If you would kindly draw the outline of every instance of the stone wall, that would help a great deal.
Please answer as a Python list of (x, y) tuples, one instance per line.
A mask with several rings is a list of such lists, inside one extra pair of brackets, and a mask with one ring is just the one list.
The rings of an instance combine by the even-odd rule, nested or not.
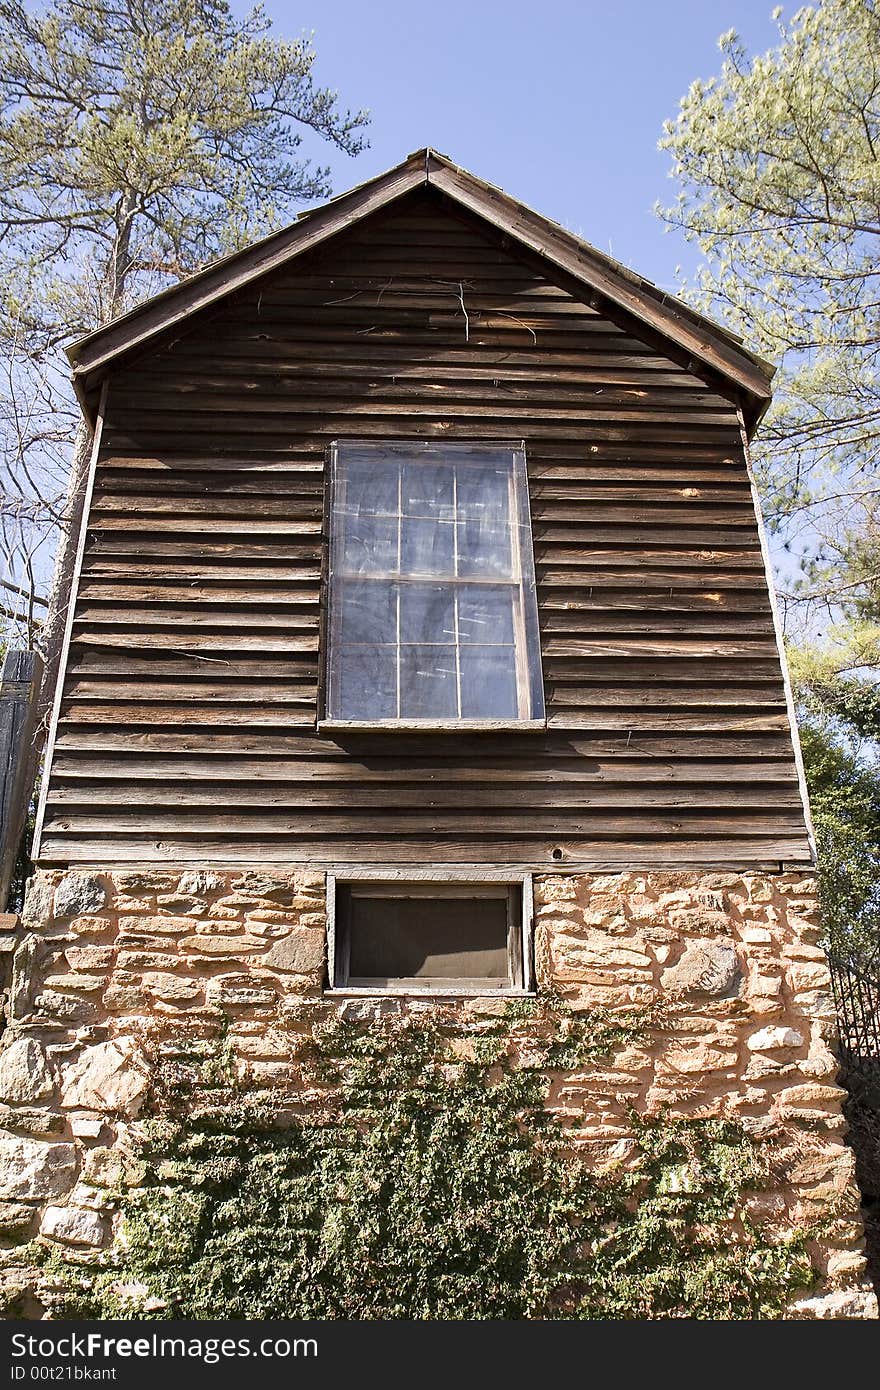
[[(503, 1004), (483, 999), (450, 1003), (322, 998), (325, 939), (325, 876), (313, 872), (40, 872), (29, 886), (0, 1055), (0, 1233), (10, 1251), (7, 1281), (12, 1311), (19, 1310), (29, 1276), (14, 1251), (32, 1239), (91, 1256), (113, 1240), (115, 1216), (105, 1194), (115, 1155), (148, 1098), (151, 1058), (173, 1058), (185, 1039), (223, 1037), (248, 1090), (309, 1102), (297, 1061), (298, 1043), (318, 1018), (337, 1008), (360, 1017), (409, 1009), (455, 1008), (466, 1031)], [(818, 946), (813, 883), (801, 875), (654, 873), (536, 877), (535, 953), (538, 988), (561, 994), (575, 1010), (646, 1010), (651, 1021), (641, 1040), (609, 1058), (605, 1067), (553, 1075), (549, 1101), (588, 1161), (625, 1163), (632, 1144), (627, 1113), (732, 1117), (773, 1145), (779, 1179), (775, 1189), (755, 1195), (753, 1215), (778, 1231), (824, 1223), (812, 1251), (824, 1283), (792, 1306), (792, 1317), (876, 1317), (876, 1302), (867, 1287), (851, 1150), (846, 1146), (833, 1051), (834, 1020), (826, 963)]]

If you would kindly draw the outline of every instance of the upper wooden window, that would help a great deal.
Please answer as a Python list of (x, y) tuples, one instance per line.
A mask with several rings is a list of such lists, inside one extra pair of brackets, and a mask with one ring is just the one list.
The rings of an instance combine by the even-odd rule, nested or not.
[(330, 502), (329, 639), (326, 667), (326, 721), (336, 723), (444, 726), (529, 723), (543, 720), (543, 693), (524, 449), (511, 447), (452, 444), (341, 442), (333, 446)]

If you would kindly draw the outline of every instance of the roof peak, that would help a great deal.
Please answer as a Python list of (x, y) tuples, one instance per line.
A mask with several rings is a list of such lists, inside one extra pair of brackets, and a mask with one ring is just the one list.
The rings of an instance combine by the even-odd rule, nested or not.
[(748, 351), (734, 335), (555, 222), (453, 162), (450, 157), (428, 146), (412, 152), (402, 163), (298, 215), (294, 223), (202, 269), (74, 343), (68, 351), (78, 396), (87, 410), (93, 390), (118, 358), (151, 341), (169, 328), (386, 207), (420, 187), (430, 187), (485, 222), (580, 286), (587, 302), (617, 306), (666, 342), (734, 385), (753, 426), (769, 404), (773, 366)]

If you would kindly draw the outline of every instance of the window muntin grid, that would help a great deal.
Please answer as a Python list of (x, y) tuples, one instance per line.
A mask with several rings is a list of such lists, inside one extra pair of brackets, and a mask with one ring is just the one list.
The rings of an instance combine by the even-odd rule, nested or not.
[(327, 716), (332, 720), (377, 723), (536, 720), (544, 716), (524, 451), (510, 447), (434, 444), (339, 443), (333, 450), (330, 574), (330, 643), (327, 667)]

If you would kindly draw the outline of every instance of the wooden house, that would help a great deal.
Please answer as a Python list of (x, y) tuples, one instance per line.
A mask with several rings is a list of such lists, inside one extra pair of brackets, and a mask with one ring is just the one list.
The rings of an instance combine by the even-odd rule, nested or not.
[(746, 444), (769, 401), (771, 369), (729, 335), (582, 242), (429, 150), (302, 218), (292, 227), (171, 289), (76, 345), (71, 354), (78, 397), (95, 429), (93, 472), (35, 857), (42, 864), (303, 864), (337, 872), (430, 870), (438, 882), (468, 864), (514, 876), (548, 867), (576, 871), (655, 867), (777, 869), (811, 862), (804, 804)]
[[(711, 1114), (726, 1106), (795, 1112), (794, 1090), (822, 1082), (818, 1108), (839, 1115), (809, 877), (813, 859), (798, 751), (747, 445), (770, 400), (772, 369), (736, 338), (576, 237), (429, 149), (152, 299), (76, 344), (70, 353), (78, 398), (95, 434), (89, 485), (34, 853), (39, 872), (26, 922), (80, 923), (118, 954), (45, 965), (40, 1013), (58, 995), (83, 1003), (54, 1019), (129, 1037), (139, 1017), (223, 1006), (235, 1020), (268, 1018), (286, 990), (333, 998), (433, 995), (454, 999), (556, 988), (578, 1007), (639, 1004), (665, 991), (704, 1011), (709, 1038), (678, 1037), (689, 1076), (702, 1076)], [(676, 1104), (676, 1070), (655, 1063), (670, 1037), (645, 1062), (643, 1103)], [(851, 1200), (853, 1179), (834, 1121), (826, 1148)], [(107, 990), (76, 996), (76, 970), (107, 970)], [(612, 1137), (585, 1099), (586, 1129), (600, 1146)]]

